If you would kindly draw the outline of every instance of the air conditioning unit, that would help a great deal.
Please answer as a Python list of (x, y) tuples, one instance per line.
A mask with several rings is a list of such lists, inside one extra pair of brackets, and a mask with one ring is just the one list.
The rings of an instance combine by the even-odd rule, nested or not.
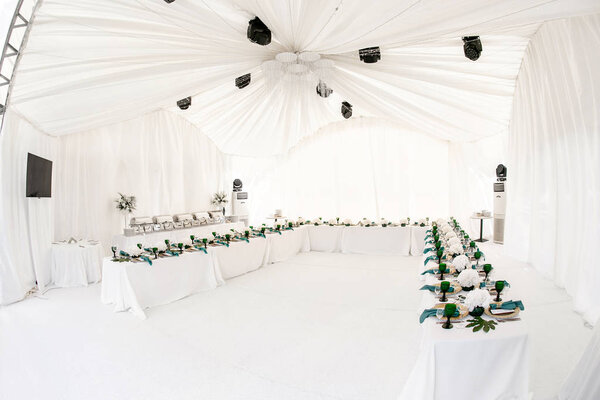
[(502, 181), (494, 183), (494, 233), (493, 237), (495, 243), (504, 244), (504, 228), (506, 209), (506, 181)]
[(242, 191), (232, 191), (232, 215), (237, 216), (239, 221), (243, 221), (247, 227), (248, 225), (249, 218), (248, 201), (248, 192)]

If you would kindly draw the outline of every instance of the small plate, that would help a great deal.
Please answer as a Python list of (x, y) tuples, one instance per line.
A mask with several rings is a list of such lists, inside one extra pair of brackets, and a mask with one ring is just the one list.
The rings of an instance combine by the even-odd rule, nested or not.
[[(512, 312), (508, 312), (504, 314), (501, 315), (493, 314), (490, 308), (489, 307), (485, 309), (485, 314), (490, 317), (497, 319), (506, 319), (513, 318), (519, 315), (520, 311), (520, 308), (516, 307)], [(493, 304), (501, 304), (501, 301), (500, 303), (494, 302), (490, 303)], [(505, 310), (508, 311), (510, 310)]]

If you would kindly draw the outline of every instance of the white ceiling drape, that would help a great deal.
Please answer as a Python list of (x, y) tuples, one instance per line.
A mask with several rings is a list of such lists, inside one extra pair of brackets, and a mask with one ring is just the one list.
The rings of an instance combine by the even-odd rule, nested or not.
[[(342, 120), (340, 104), (344, 99), (354, 105), (354, 115), (383, 117), (394, 120), (407, 129), (454, 141), (471, 140), (496, 134), (508, 126), (515, 80), (527, 42), (543, 20), (600, 11), (598, 0), (457, 0), (382, 0), (374, 2), (355, 0), (200, 0), (177, 0), (171, 5), (162, 0), (43, 0), (17, 71), (11, 106), (39, 129), (53, 136), (81, 132), (129, 119), (164, 108), (182, 115), (209, 136), (224, 153), (257, 156), (281, 154), (328, 123)], [(335, 91), (327, 100), (316, 95), (314, 87), (286, 80), (273, 87), (266, 85), (259, 65), (283, 51), (314, 51), (336, 63), (329, 86)], [(267, 46), (259, 46), (246, 39), (247, 22), (257, 14), (273, 32), (273, 42)], [(475, 63), (463, 57), (462, 35), (481, 35), (484, 53)], [(358, 48), (381, 46), (382, 60), (375, 64), (365, 64), (358, 60)], [(234, 78), (252, 72), (252, 83), (242, 91), (234, 86)], [(174, 102), (193, 95), (192, 108), (180, 112)]]

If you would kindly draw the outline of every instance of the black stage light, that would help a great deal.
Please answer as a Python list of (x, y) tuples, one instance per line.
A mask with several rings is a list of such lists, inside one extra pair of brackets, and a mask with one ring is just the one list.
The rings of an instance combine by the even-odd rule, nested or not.
[(235, 85), (240, 89), (247, 87), (250, 84), (251, 80), (251, 74), (249, 73), (247, 74), (246, 74), (236, 78), (235, 81)]
[(473, 61), (477, 61), (480, 56), (482, 51), (482, 44), (479, 36), (466, 36), (462, 38), (464, 45), (463, 45), (465, 57)]
[(320, 80), (316, 87), (316, 91), (318, 95), (324, 98), (326, 98), (330, 96), (333, 91), (332, 89), (328, 87), (325, 83)]
[(243, 186), (242, 182), (241, 180), (236, 178), (233, 182), (233, 190), (234, 192), (241, 191)]
[(249, 25), (247, 31), (247, 36), (250, 41), (264, 46), (270, 44), (271, 40), (271, 32), (267, 26), (257, 17), (249, 21)]
[(165, 2), (169, 4), (174, 2), (176, 0), (164, 0)]
[(177, 102), (177, 106), (182, 110), (187, 110), (191, 105), (192, 101), (191, 97), (187, 97), (178, 101)]
[(496, 169), (496, 175), (499, 181), (500, 180), (505, 180), (507, 175), (507, 168), (503, 164), (499, 164)]
[(359, 52), (359, 56), (360, 60), (366, 63), (375, 63), (381, 59), (381, 55), (380, 48), (378, 47), (370, 47), (368, 48), (360, 49)]
[(343, 103), (342, 101), (341, 112), (342, 114), (345, 119), (347, 119), (351, 117), (352, 115), (352, 105), (349, 103), (345, 101)]

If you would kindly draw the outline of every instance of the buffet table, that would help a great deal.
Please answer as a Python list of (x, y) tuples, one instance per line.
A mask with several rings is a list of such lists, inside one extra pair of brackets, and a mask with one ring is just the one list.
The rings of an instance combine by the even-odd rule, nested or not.
[(102, 247), (99, 242), (84, 240), (80, 240), (73, 243), (61, 242), (52, 243), (52, 254), (51, 271), (52, 283), (59, 287), (65, 287), (86, 286), (90, 283), (95, 283), (101, 281), (101, 268), (103, 253)]
[(114, 304), (114, 311), (116, 312), (128, 310), (140, 318), (145, 319), (144, 309), (150, 307), (169, 303), (199, 292), (216, 288), (223, 280), (218, 269), (213, 265), (211, 253), (195, 252), (176, 257), (160, 258), (153, 261), (152, 266), (145, 262), (114, 262), (109, 258), (104, 258), (102, 270), (103, 274), (101, 297), (102, 302), (106, 304)]
[(315, 225), (307, 225), (309, 235), (310, 247), (310, 251), (327, 252), (339, 252), (341, 247), (341, 239), (342, 233), (345, 227), (343, 226)]
[(377, 255), (401, 255), (408, 256), (410, 252), (411, 242), (411, 227), (407, 226), (403, 227), (398, 226), (392, 227), (386, 227), (376, 226), (372, 227), (350, 226), (344, 228), (341, 237), (341, 253), (347, 253)]
[(157, 246), (163, 246), (165, 238), (169, 240), (173, 243), (182, 242), (189, 243), (191, 234), (199, 238), (213, 238), (212, 232), (222, 235), (230, 233), (232, 229), (242, 232), (247, 229), (242, 221), (234, 223), (228, 223), (205, 225), (168, 231), (161, 231), (131, 236), (126, 236), (122, 234), (113, 236), (113, 241), (112, 245), (117, 246), (119, 250), (131, 251), (135, 250), (137, 243), (142, 243), (144, 247)]
[(267, 236), (269, 242), (268, 247), (268, 254), (266, 257), (267, 262), (270, 263), (281, 262), (289, 259), (301, 252), (306, 252), (310, 251), (310, 242), (307, 226), (300, 226), (291, 230), (282, 231), (281, 235), (277, 234), (271, 234)]

